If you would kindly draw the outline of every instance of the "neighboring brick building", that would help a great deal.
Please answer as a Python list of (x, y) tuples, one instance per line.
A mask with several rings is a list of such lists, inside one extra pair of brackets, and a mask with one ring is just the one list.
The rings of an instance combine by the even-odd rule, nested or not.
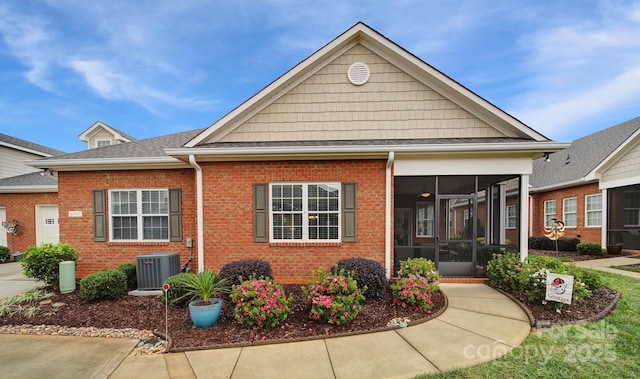
[[(33, 162), (34, 167), (53, 169), (59, 174), (60, 238), (80, 250), (79, 276), (128, 261), (145, 252), (178, 251), (183, 265), (192, 257), (192, 268), (218, 270), (226, 263), (243, 258), (267, 259), (280, 282), (307, 281), (312, 271), (347, 257), (359, 256), (379, 261), (391, 276), (398, 259), (421, 256), (433, 259), (444, 276), (475, 276), (481, 236), (490, 244), (504, 245), (507, 232), (517, 237), (521, 256), (527, 255), (527, 221), (528, 180), (534, 158), (569, 146), (552, 142), (362, 23), (358, 23), (207, 128), (115, 145)], [(444, 211), (465, 203), (470, 215), (469, 233), (454, 234), (453, 212)], [(506, 183), (516, 183), (507, 202)], [(501, 217), (510, 205), (511, 218)], [(486, 215), (478, 226), (477, 219), (481, 211)], [(187, 247), (187, 240), (193, 241), (194, 252)]]
[(549, 155), (548, 160), (540, 159), (534, 162), (534, 171), (531, 177), (532, 215), (531, 236), (543, 236), (543, 225), (553, 218), (564, 221), (566, 225), (566, 236), (579, 238), (583, 242), (595, 242), (604, 246), (622, 243), (625, 249), (640, 250), (640, 117), (631, 120), (576, 140), (568, 148)]

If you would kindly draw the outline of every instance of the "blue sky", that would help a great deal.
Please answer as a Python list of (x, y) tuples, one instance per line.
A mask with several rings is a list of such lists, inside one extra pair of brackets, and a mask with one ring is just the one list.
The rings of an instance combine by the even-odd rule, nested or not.
[(146, 0), (133, 1), (31, 0), (3, 0), (0, 4), (0, 132), (69, 152), (87, 148), (77, 137), (98, 119), (139, 139), (208, 126), (360, 20), (414, 54), (551, 139), (567, 142), (640, 115), (640, 0), (510, 1), (480, 0), (458, 1), (353, 1), (339, 0), (309, 1), (275, 0), (270, 1)]

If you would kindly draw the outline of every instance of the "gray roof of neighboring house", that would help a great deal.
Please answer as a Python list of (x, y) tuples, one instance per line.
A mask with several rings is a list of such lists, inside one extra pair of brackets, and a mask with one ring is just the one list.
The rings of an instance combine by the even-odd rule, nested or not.
[(0, 187), (14, 187), (37, 186), (53, 186), (57, 185), (58, 181), (57, 176), (53, 175), (42, 175), (41, 172), (35, 172), (11, 177), (0, 179)]
[(25, 140), (0, 133), (0, 142), (5, 142), (5, 143), (21, 147), (27, 149), (39, 152), (50, 155), (55, 156), (66, 154), (65, 152), (34, 143)]
[(205, 129), (197, 129), (183, 132), (124, 143), (86, 150), (57, 157), (41, 159), (43, 162), (52, 159), (56, 160), (87, 159), (135, 158), (140, 158), (167, 157), (163, 149), (172, 148), (179, 148)]
[(542, 159), (534, 160), (533, 172), (530, 178), (530, 183), (533, 191), (538, 188), (544, 188), (577, 181), (585, 177), (612, 154), (615, 150), (636, 132), (640, 127), (640, 117), (639, 117), (589, 135), (576, 140), (566, 149), (550, 154), (550, 162), (546, 162)]

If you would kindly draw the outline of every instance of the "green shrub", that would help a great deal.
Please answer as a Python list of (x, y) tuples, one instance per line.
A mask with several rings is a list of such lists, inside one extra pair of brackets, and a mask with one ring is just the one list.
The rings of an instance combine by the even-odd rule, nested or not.
[(168, 303), (174, 306), (179, 307), (183, 307), (187, 305), (190, 300), (188, 296), (186, 296), (189, 291), (189, 289), (184, 285), (185, 279), (191, 273), (181, 273), (169, 277), (164, 283), (169, 285), (169, 291), (164, 293), (163, 300), (168, 301)]
[(67, 244), (61, 243), (56, 244), (48, 243), (44, 243), (36, 246), (30, 246), (23, 255), (21, 262), (22, 267), (26, 276), (32, 278), (42, 281), (49, 285), (57, 285), (59, 274), (59, 263), (65, 261), (77, 261), (79, 253), (76, 249)]
[(547, 286), (547, 274), (552, 273), (574, 276), (572, 299), (573, 304), (587, 297), (595, 290), (602, 286), (602, 278), (598, 272), (579, 268), (573, 264), (565, 264), (554, 257), (540, 256), (529, 256), (529, 261), (524, 263), (520, 262), (515, 254), (506, 254), (502, 256), (497, 255), (489, 262), (487, 274), (489, 278), (489, 284), (503, 290), (526, 291), (529, 302), (546, 304), (550, 308), (562, 309), (563, 303), (545, 301)]
[(518, 255), (513, 253), (508, 253), (504, 254), (493, 254), (493, 259), (487, 263), (487, 276), (489, 280), (489, 284), (498, 288), (508, 291), (512, 290), (517, 291), (526, 290), (529, 279), (529, 269), (526, 262), (521, 262)]
[(403, 262), (401, 259), (399, 266), (400, 268), (397, 273), (399, 278), (408, 278), (414, 275), (419, 276), (424, 278), (428, 284), (431, 292), (435, 292), (439, 287), (439, 280), (442, 278), (439, 272), (436, 268), (434, 262), (425, 258), (409, 258)]
[(81, 297), (86, 300), (93, 301), (104, 299), (115, 299), (124, 295), (127, 291), (127, 279), (125, 273), (119, 270), (113, 269), (111, 270), (104, 270), (88, 275), (80, 280), (79, 287)]
[(273, 328), (284, 323), (290, 311), (290, 304), (293, 299), (291, 296), (288, 299), (282, 286), (274, 283), (272, 279), (268, 278), (259, 278), (261, 279), (250, 278), (250, 279), (233, 288), (230, 295), (231, 300), (235, 303), (234, 314), (235, 319), (241, 324), (257, 328), (268, 327)]
[(325, 269), (321, 268), (313, 274), (318, 278), (309, 283), (309, 287), (303, 285), (302, 290), (305, 295), (307, 304), (311, 305), (311, 310), (309, 314), (309, 319), (318, 320), (331, 324), (340, 325), (347, 323), (355, 318), (362, 308), (361, 302), (365, 299), (355, 280), (343, 271), (339, 272), (337, 275), (328, 273)]
[(429, 283), (428, 279), (419, 275), (410, 274), (408, 277), (401, 278), (391, 285), (393, 296), (393, 304), (401, 306), (404, 308), (417, 309), (428, 313), (433, 306), (431, 299), (431, 294), (438, 289), (437, 284)]
[(126, 275), (127, 279), (127, 286), (128, 290), (133, 290), (137, 288), (137, 283), (136, 264), (131, 262), (126, 262), (116, 267), (116, 269), (122, 271)]
[(10, 251), (8, 247), (0, 245), (0, 262), (8, 262), (10, 259)]
[[(556, 241), (544, 236), (535, 236), (528, 238), (528, 243), (529, 249), (536, 250), (549, 250), (556, 251)], [(580, 240), (576, 238), (567, 237), (563, 237), (558, 239), (557, 244), (558, 251), (562, 251), (575, 252), (580, 241)]]
[(592, 242), (582, 242), (584, 243), (579, 243), (577, 246), (577, 250), (578, 254), (583, 255), (598, 256), (602, 254), (602, 248), (600, 244)]
[(358, 257), (339, 260), (331, 271), (336, 274), (343, 270), (351, 275), (356, 281), (362, 292), (366, 287), (367, 298), (387, 298), (387, 282), (385, 270), (379, 262), (372, 260)]
[(273, 279), (272, 269), (269, 263), (263, 260), (257, 259), (244, 259), (231, 262), (224, 265), (221, 269), (219, 275), (222, 278), (226, 280), (229, 285), (239, 285), (245, 280), (251, 277), (261, 277)]

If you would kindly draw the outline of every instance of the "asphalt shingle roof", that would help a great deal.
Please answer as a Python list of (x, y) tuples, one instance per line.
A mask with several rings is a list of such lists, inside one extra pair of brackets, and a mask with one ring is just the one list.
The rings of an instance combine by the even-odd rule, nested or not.
[(184, 144), (203, 131), (204, 129), (193, 130), (151, 138), (86, 150), (52, 158), (45, 158), (41, 160), (44, 161), (51, 159), (59, 160), (74, 159), (100, 159), (123, 158), (140, 158), (167, 157), (163, 149), (182, 147)]
[(0, 141), (9, 144), (17, 146), (31, 150), (55, 156), (66, 154), (65, 152), (34, 143), (25, 140), (0, 133)]
[(0, 179), (0, 187), (12, 187), (35, 186), (53, 186), (57, 185), (58, 181), (57, 176), (52, 175), (48, 175), (44, 176), (39, 172), (33, 172), (35, 173), (30, 173), (6, 178)]
[(622, 144), (640, 128), (640, 117), (633, 119), (576, 140), (566, 149), (550, 154), (550, 162), (545, 162), (543, 158), (534, 161), (532, 175), (529, 180), (533, 190), (564, 183), (576, 181), (586, 176), (608, 157)]

